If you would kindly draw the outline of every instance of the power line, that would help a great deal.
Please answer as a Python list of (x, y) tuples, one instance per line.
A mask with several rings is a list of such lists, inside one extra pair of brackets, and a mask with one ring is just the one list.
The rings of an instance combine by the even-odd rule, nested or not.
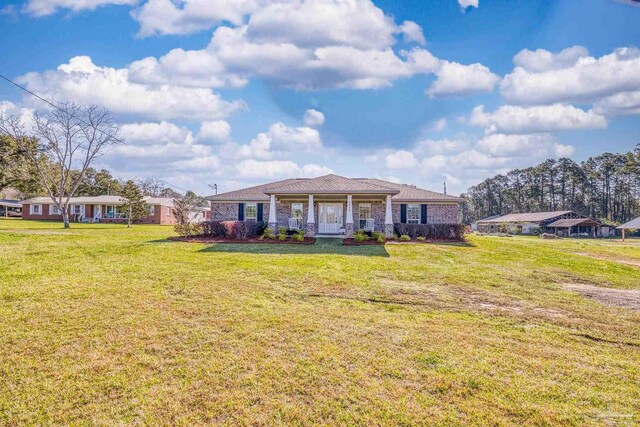
[[(68, 114), (83, 124), (87, 126), (92, 126), (82, 119), (76, 116), (67, 110), (37, 94), (29, 90), (23, 86), (13, 81), (0, 73), (0, 78), (6, 81), (22, 90), (40, 100), (46, 103), (56, 109), (64, 113)], [(98, 128), (95, 129), (104, 135), (114, 139), (120, 142), (124, 142), (124, 140), (115, 137)]]
[[(68, 114), (80, 122), (88, 126), (89, 124), (53, 102), (31, 91), (25, 87), (15, 82), (4, 75), (0, 74), (0, 78), (17, 87), (23, 91), (44, 102), (54, 108)], [(217, 189), (217, 184), (211, 184), (200, 179), (194, 176), (191, 176), (161, 160), (156, 160), (159, 162), (183, 175), (196, 180), (208, 186), (208, 187)], [(170, 186), (184, 191), (189, 191), (171, 184), (163, 180), (159, 180)], [(110, 135), (100, 129), (96, 129), (100, 132), (107, 136), (112, 137), (112, 135)], [(121, 142), (125, 141), (121, 139), (117, 140)]]

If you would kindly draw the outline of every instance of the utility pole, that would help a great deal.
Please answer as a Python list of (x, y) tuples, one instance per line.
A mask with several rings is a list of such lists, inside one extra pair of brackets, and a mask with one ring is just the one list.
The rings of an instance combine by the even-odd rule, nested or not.
[(443, 183), (443, 186), (444, 194), (447, 194), (447, 188), (446, 179)]
[(209, 183), (209, 187), (213, 189), (215, 193), (216, 196), (217, 194), (217, 190), (218, 192), (217, 185), (217, 184), (210, 185)]

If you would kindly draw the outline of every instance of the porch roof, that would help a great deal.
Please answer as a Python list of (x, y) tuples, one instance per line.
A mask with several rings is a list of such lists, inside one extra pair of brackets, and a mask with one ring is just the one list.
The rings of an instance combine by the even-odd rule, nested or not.
[(563, 228), (569, 228), (577, 226), (598, 226), (602, 224), (590, 218), (578, 218), (576, 219), (561, 219), (549, 224), (548, 223), (548, 227)]
[(0, 199), (0, 206), (2, 206), (12, 208), (18, 208), (22, 207), (22, 203), (16, 200), (6, 199)]

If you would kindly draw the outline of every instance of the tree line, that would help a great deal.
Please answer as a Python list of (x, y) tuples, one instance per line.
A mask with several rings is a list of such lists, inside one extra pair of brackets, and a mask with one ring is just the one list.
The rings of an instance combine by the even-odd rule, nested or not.
[(472, 187), (462, 196), (466, 201), (464, 209), (465, 223), (495, 215), (502, 215), (513, 213), (570, 210), (599, 220), (607, 224), (616, 224), (628, 221), (640, 215), (640, 143), (633, 150), (623, 154), (604, 153), (579, 163), (567, 158), (557, 160), (549, 159), (533, 167), (512, 170), (506, 174), (499, 174)]

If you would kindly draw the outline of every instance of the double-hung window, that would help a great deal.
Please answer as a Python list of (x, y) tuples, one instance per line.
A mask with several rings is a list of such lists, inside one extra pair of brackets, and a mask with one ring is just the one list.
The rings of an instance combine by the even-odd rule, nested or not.
[(373, 226), (372, 209), (370, 203), (359, 203), (359, 228), (366, 230), (373, 230)]
[(247, 203), (245, 204), (245, 208), (244, 217), (245, 221), (249, 220), (253, 221), (257, 221), (257, 203)]
[(30, 213), (33, 215), (41, 215), (42, 210), (41, 208), (41, 204), (32, 204), (30, 207)]
[(407, 207), (407, 223), (412, 224), (420, 224), (421, 210), (421, 208), (419, 204), (408, 204)]
[(302, 229), (303, 223), (303, 203), (292, 203), (291, 219), (290, 224), (290, 228)]
[(81, 215), (82, 213), (82, 205), (73, 205), (73, 214), (76, 215)]
[(61, 210), (55, 205), (50, 205), (50, 215), (61, 215)]

